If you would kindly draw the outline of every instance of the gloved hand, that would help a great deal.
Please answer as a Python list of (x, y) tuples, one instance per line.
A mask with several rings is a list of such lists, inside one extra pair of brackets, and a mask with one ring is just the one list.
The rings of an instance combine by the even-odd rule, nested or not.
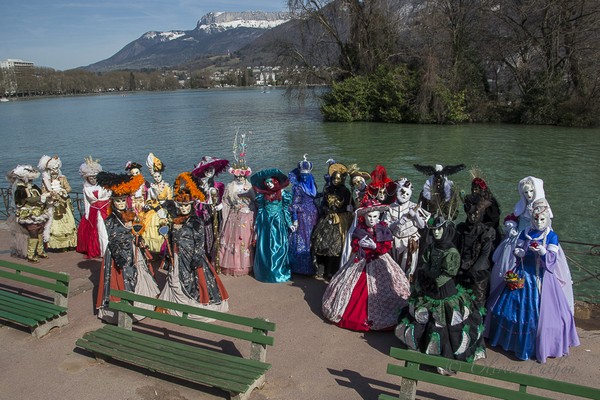
[(359, 245), (364, 248), (367, 248), (374, 249), (377, 247), (375, 242), (368, 236), (366, 236), (359, 240)]
[(517, 247), (514, 251), (514, 255), (519, 258), (523, 258), (525, 254), (525, 250), (523, 248)]
[(536, 242), (532, 242), (530, 245), (530, 249), (534, 252), (540, 255), (540, 256), (544, 256), (545, 255), (547, 251), (545, 247)]

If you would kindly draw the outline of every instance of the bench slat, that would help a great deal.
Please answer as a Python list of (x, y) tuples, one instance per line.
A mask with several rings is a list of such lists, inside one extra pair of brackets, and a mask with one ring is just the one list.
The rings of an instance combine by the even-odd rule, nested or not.
[(421, 382), (426, 382), (442, 386), (470, 392), (494, 397), (507, 400), (547, 400), (549, 397), (545, 397), (503, 388), (482, 383), (463, 380), (454, 376), (446, 376), (436, 373), (419, 370), (415, 370), (410, 368), (389, 364), (387, 371), (390, 374), (399, 376)]
[(10, 321), (20, 323), (18, 324), (24, 325), (28, 327), (34, 327), (38, 325), (40, 321), (33, 319), (29, 318), (18, 315), (5, 310), (0, 309), (0, 318)]
[(221, 368), (224, 372), (224, 377), (231, 376), (239, 376), (243, 378), (239, 382), (245, 382), (249, 379), (254, 380), (266, 372), (271, 365), (255, 361), (250, 365), (244, 361), (247, 359), (213, 350), (204, 349), (187, 344), (175, 342), (164, 338), (152, 336), (138, 332), (134, 332), (120, 328), (116, 329), (105, 329), (94, 331), (94, 337), (111, 342), (116, 346), (126, 342), (128, 346), (135, 347), (133, 346), (141, 347), (140, 351), (149, 352), (154, 349), (157, 354), (163, 355), (168, 354), (184, 361), (189, 361), (192, 365), (193, 369), (197, 369), (197, 365), (205, 364), (207, 367), (214, 368), (216, 372)]
[(127, 291), (111, 290), (110, 295), (124, 300), (135, 301), (160, 307), (173, 310), (180, 311), (184, 313), (202, 316), (213, 319), (231, 323), (269, 331), (275, 331), (275, 324), (260, 318), (250, 318), (221, 312), (207, 309), (199, 308), (183, 304), (177, 304), (163, 300), (140, 295)]
[(45, 270), (38, 268), (22, 264), (15, 263), (4, 260), (0, 260), (0, 267), (3, 267), (17, 271), (22, 271), (31, 274), (36, 275), (55, 280), (61, 282), (66, 283), (70, 282), (70, 275), (66, 273), (62, 272), (56, 272)]
[(22, 275), (17, 273), (11, 273), (0, 269), (0, 278), (4, 278), (24, 283), (43, 288), (48, 289), (60, 293), (64, 295), (68, 295), (68, 285), (61, 282), (52, 282), (39, 279), (27, 276)]
[[(266, 345), (273, 345), (274, 341), (273, 337), (251, 332), (243, 331), (236, 329), (196, 320), (187, 319), (177, 316), (162, 313), (134, 306), (124, 300), (120, 302), (110, 302), (109, 307), (114, 310), (145, 316), (153, 319), (160, 320), (183, 326), (199, 329), (204, 331), (222, 335), (245, 340)], [(169, 308), (169, 304), (173, 303), (166, 302), (165, 307)], [(201, 315), (196, 312), (195, 315)], [(148, 304), (154, 304), (149, 302)]]
[(39, 307), (33, 306), (29, 303), (24, 303), (5, 301), (4, 299), (0, 299), (0, 309), (7, 311), (40, 321), (53, 318), (55, 316), (61, 313), (57, 313), (51, 310), (45, 309)]
[(167, 358), (150, 354), (141, 352), (137, 349), (132, 349), (122, 346), (117, 349), (112, 347), (112, 343), (107, 347), (97, 341), (95, 337), (93, 341), (86, 340), (82, 339), (77, 340), (76, 344), (81, 347), (98, 354), (106, 356), (168, 375), (198, 383), (206, 384), (210, 386), (215, 386), (227, 390), (239, 393), (244, 392), (250, 387), (250, 384), (246, 385), (234, 382), (227, 378), (225, 379), (209, 375), (213, 372), (209, 369), (202, 372), (193, 371), (183, 368), (186, 364), (171, 360)]
[(68, 311), (66, 307), (59, 306), (53, 303), (39, 299), (18, 294), (13, 292), (2, 290), (0, 288), (0, 299), (10, 302), (12, 301), (23, 304), (30, 304), (31, 307), (46, 310), (50, 310), (55, 313), (59, 313)]
[(503, 370), (483, 365), (452, 360), (439, 356), (434, 356), (410, 350), (406, 350), (392, 347), (389, 355), (400, 360), (438, 367), (488, 378), (500, 381), (509, 382), (529, 387), (534, 387), (555, 392), (576, 395), (582, 397), (596, 399), (600, 399), (600, 389), (593, 388), (565, 382)]

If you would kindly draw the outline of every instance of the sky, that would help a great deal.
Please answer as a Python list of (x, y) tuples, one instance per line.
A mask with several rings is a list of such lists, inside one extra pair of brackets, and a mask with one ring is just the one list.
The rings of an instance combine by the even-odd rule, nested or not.
[(19, 59), (31, 62), (40, 67), (48, 67), (58, 70), (65, 70), (88, 65), (109, 58), (128, 44), (149, 31), (192, 30), (200, 18), (209, 12), (274, 11), (286, 11), (286, 0), (100, 0), (1, 0), (0, 5), (0, 61), (11, 59)]

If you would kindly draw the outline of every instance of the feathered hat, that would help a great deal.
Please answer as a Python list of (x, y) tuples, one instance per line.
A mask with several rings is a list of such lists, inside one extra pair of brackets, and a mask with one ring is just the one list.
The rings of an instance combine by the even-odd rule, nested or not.
[[(233, 144), (233, 152), (234, 160), (233, 164), (229, 167), (228, 172), (235, 176), (243, 176), (247, 177), (251, 175), (252, 171), (250, 167), (246, 164), (247, 146), (247, 140), (249, 136), (252, 132), (245, 133), (239, 134), (239, 128), (236, 132)], [(216, 168), (215, 171), (216, 174)]]
[(26, 183), (33, 180), (37, 179), (40, 175), (39, 171), (31, 165), (18, 165), (6, 174), (6, 178), (12, 185), (18, 180), (22, 181)]
[(154, 153), (149, 153), (149, 154), (146, 161), (146, 165), (151, 173), (158, 172), (163, 172), (165, 168), (165, 166), (160, 159), (153, 154)]
[(98, 184), (106, 189), (111, 190), (113, 197), (120, 197), (132, 195), (145, 183), (145, 181), (142, 175), (119, 174), (101, 171), (97, 174), (96, 178)]
[(482, 191), (488, 191), (488, 186), (484, 175), (482, 171), (477, 167), (473, 167), (469, 170), (472, 180), (471, 184), (471, 188), (472, 192), (475, 189)]
[(186, 172), (179, 174), (176, 178), (173, 186), (174, 198), (184, 193), (188, 193), (193, 199), (203, 202), (206, 200), (205, 195), (198, 187), (192, 176), (190, 172)]
[(86, 161), (80, 165), (79, 170), (80, 175), (84, 178), (95, 176), (102, 171), (102, 167), (99, 162), (99, 160), (95, 160), (90, 156), (84, 159)]
[(357, 176), (358, 176), (362, 177), (365, 181), (370, 179), (370, 175), (369, 173), (364, 171), (360, 171), (360, 170), (357, 164), (350, 164), (348, 167), (348, 173), (351, 179), (352, 179)]
[[(267, 168), (269, 169), (264, 169), (254, 174), (250, 177), (250, 181), (255, 190), (256, 190), (260, 193), (263, 193), (281, 190), (289, 185), (289, 178), (282, 171), (277, 168)], [(273, 179), (275, 186), (272, 190), (266, 187), (265, 182), (269, 179)]]
[(198, 178), (202, 178), (205, 176), (205, 172), (208, 168), (213, 167), (215, 171), (215, 176), (219, 175), (222, 172), (228, 167), (229, 161), (224, 159), (221, 159), (209, 156), (203, 156), (199, 163), (195, 167), (191, 173), (193, 177)]
[(40, 171), (44, 171), (48, 169), (54, 168), (58, 168), (60, 170), (61, 166), (62, 168), (62, 163), (59, 157), (55, 155), (55, 156), (51, 157), (47, 155), (43, 155), (40, 159), (38, 164), (38, 168)]
[(371, 199), (363, 199), (360, 206), (356, 211), (357, 216), (362, 216), (374, 211), (383, 212), (389, 210), (389, 206), (382, 204), (375, 200)]
[(371, 181), (367, 188), (367, 193), (372, 197), (376, 197), (381, 192), (385, 192), (387, 197), (394, 197), (396, 192), (397, 184), (393, 180), (388, 177), (386, 169), (382, 165), (377, 165), (374, 170), (370, 173)]

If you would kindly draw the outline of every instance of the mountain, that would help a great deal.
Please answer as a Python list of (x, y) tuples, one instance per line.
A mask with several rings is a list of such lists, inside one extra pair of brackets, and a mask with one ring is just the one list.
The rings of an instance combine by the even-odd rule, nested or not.
[(215, 56), (226, 56), (240, 49), (249, 44), (271, 29), (290, 21), (291, 17), (289, 13), (281, 12), (267, 12), (250, 11), (246, 12), (216, 12), (207, 14), (198, 21), (194, 30), (178, 30), (162, 32), (150, 31), (128, 44), (115, 54), (109, 58), (82, 68), (90, 71), (99, 72), (128, 69), (154, 69), (166, 67), (174, 67), (196, 63), (204, 59)]

